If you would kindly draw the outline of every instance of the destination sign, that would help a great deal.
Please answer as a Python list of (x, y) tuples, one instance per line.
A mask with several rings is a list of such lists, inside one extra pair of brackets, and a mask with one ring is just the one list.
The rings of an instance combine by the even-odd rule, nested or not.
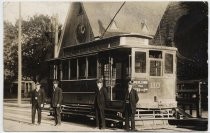
[(134, 80), (133, 83), (133, 87), (137, 92), (141, 92), (144, 93), (148, 91), (148, 80)]

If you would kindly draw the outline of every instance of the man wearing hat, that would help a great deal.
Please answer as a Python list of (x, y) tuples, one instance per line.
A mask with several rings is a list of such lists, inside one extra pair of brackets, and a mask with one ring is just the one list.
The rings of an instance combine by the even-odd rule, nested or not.
[(126, 100), (125, 109), (125, 127), (127, 131), (130, 129), (129, 124), (129, 117), (131, 121), (131, 130), (134, 131), (135, 131), (135, 118), (134, 120), (136, 111), (136, 105), (139, 100), (139, 98), (136, 90), (133, 89), (133, 81), (129, 81), (128, 84), (128, 88), (127, 92), (125, 96)]
[(96, 82), (97, 84), (96, 97), (95, 102), (96, 118), (96, 126), (100, 128), (98, 129), (104, 129), (105, 127), (104, 109), (105, 107), (105, 101), (108, 100), (108, 95), (107, 91), (105, 87), (103, 87), (103, 81), (102, 79), (98, 79)]
[(45, 98), (45, 93), (43, 89), (41, 89), (41, 87), (40, 83), (37, 82), (36, 85), (36, 89), (32, 91), (31, 96), (32, 112), (32, 124), (35, 124), (35, 119), (36, 109), (38, 113), (38, 125), (42, 124), (41, 123), (41, 110), (44, 106)]
[(60, 106), (61, 108), (62, 98), (62, 89), (58, 87), (59, 82), (56, 80), (54, 80), (53, 83), (53, 87), (52, 102), (52, 106), (54, 111), (55, 125), (55, 126), (59, 125), (57, 126), (61, 125), (61, 116), (60, 111), (61, 113), (61, 109)]

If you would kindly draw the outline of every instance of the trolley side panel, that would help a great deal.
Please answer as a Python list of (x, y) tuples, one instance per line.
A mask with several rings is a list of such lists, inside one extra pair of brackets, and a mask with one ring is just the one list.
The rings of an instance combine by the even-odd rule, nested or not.
[(95, 95), (95, 91), (96, 85), (95, 80), (81, 80), (77, 81), (62, 81), (61, 85), (63, 90), (63, 104), (94, 104)]

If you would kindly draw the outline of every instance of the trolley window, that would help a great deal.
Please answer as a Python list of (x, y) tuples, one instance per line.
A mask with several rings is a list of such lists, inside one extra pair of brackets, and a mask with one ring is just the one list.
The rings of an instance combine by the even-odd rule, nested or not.
[(162, 51), (158, 51), (150, 50), (149, 53), (149, 58), (157, 58), (161, 59), (162, 57)]
[(60, 72), (59, 66), (57, 65), (53, 65), (53, 75), (52, 73), (53, 77), (52, 79), (60, 79), (60, 77), (58, 76), (60, 76), (59, 72)]
[(71, 66), (70, 73), (70, 79), (76, 79), (77, 77), (77, 59), (72, 59), (70, 63), (70, 68)]
[(50, 65), (49, 68), (50, 66), (49, 70), (50, 68), (50, 79), (54, 79), (54, 65)]
[(146, 73), (146, 52), (135, 52), (135, 72), (138, 73)]
[(151, 60), (150, 63), (150, 76), (161, 76), (161, 61)]
[(97, 74), (97, 61), (96, 56), (91, 56), (89, 57), (88, 58), (88, 78), (95, 78)]
[(173, 72), (173, 55), (171, 54), (165, 54), (165, 73), (172, 74)]
[(105, 79), (108, 79), (110, 75), (110, 65), (108, 64), (104, 64), (104, 75)]
[(66, 60), (62, 62), (62, 75), (63, 75), (62, 79), (64, 80), (68, 80), (69, 78), (69, 62), (70, 61)]
[(86, 78), (86, 58), (80, 58), (78, 59), (79, 73), (79, 78), (82, 79)]
[(116, 63), (115, 68), (115, 70), (113, 67), (113, 76), (112, 74), (113, 78), (122, 79), (122, 63)]

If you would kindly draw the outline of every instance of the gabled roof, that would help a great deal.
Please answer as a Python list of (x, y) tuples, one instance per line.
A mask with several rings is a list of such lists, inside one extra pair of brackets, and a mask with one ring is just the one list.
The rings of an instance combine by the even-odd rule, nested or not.
[[(117, 25), (117, 29), (113, 29), (109, 28), (106, 33), (112, 32), (119, 33), (134, 33), (150, 35), (154, 36), (156, 32), (161, 19), (165, 11), (168, 4), (168, 2), (126, 2), (125, 4), (117, 15), (113, 22)], [(88, 17), (94, 36), (96, 37), (101, 35), (107, 27), (111, 21), (115, 14), (119, 9), (123, 2), (83, 2), (83, 6)], [(145, 33), (145, 26), (142, 30), (142, 24), (146, 25), (149, 31)]]

